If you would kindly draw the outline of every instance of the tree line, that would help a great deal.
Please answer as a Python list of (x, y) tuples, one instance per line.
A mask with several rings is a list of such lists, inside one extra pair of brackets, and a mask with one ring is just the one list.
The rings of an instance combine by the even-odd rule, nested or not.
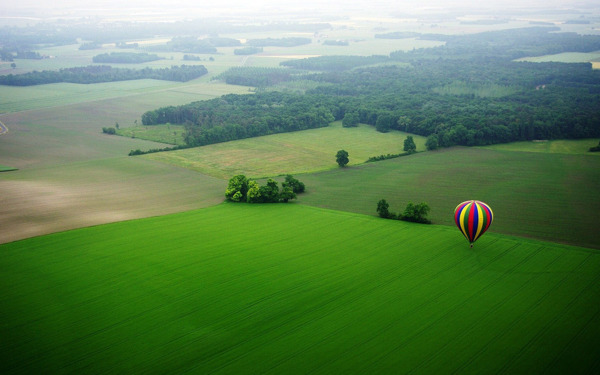
[(328, 126), (334, 119), (331, 109), (327, 106), (328, 102), (325, 98), (317, 96), (301, 96), (276, 92), (266, 92), (253, 95), (241, 95), (231, 94), (210, 100), (194, 102), (186, 105), (165, 107), (146, 112), (142, 116), (142, 124), (147, 125), (169, 123), (185, 125), (184, 139), (188, 146), (197, 146), (264, 135), (323, 127)]
[(143, 79), (153, 79), (185, 82), (199, 77), (207, 73), (207, 69), (201, 65), (189, 66), (185, 65), (159, 69), (146, 68), (142, 69), (114, 68), (110, 66), (102, 65), (97, 66), (91, 66), (70, 68), (66, 68), (55, 71), (45, 70), (16, 75), (11, 74), (0, 76), (0, 85), (25, 86), (64, 82), (85, 84)]
[(403, 213), (395, 214), (389, 210), (389, 203), (385, 199), (381, 199), (377, 205), (377, 213), (381, 218), (406, 221), (425, 224), (431, 224), (431, 221), (427, 218), (430, 208), (427, 203), (423, 202), (418, 204), (414, 204), (411, 202), (408, 203)]
[(214, 79), (221, 80), (228, 84), (236, 85), (249, 86), (260, 88), (267, 87), (291, 80), (292, 76), (295, 72), (291, 69), (271, 67), (233, 67), (215, 77)]
[(164, 59), (164, 57), (161, 57), (155, 54), (142, 53), (124, 52), (113, 52), (109, 53), (106, 53), (94, 56), (91, 60), (95, 63), (124, 63), (129, 64), (144, 63)]

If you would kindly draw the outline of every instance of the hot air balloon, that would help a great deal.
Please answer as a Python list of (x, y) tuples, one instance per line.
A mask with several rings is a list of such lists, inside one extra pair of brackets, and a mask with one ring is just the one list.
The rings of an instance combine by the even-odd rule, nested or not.
[(470, 243), (470, 246), (473, 247), (473, 243), (482, 235), (485, 233), (491, 224), (493, 219), (493, 212), (487, 204), (483, 202), (474, 200), (470, 200), (461, 203), (456, 207), (454, 215), (456, 224), (457, 226)]

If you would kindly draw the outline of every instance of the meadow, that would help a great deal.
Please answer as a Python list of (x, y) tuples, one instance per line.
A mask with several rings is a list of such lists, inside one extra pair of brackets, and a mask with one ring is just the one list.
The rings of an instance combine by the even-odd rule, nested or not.
[(12, 167), (1, 165), (0, 166), (0, 172), (4, 172), (13, 171), (17, 169)]
[(184, 134), (184, 125), (165, 124), (163, 125), (158, 125), (146, 126), (142, 125), (132, 126), (117, 129), (116, 134), (121, 136), (149, 140), (161, 143), (185, 146), (186, 144), (183, 136)]
[(577, 154), (593, 156), (598, 156), (600, 153), (593, 153), (589, 152), (589, 148), (597, 146), (596, 139), (582, 139), (578, 140), (544, 140), (521, 142), (517, 142), (487, 146), (484, 148), (498, 150), (526, 152), (556, 153), (565, 154)]
[(354, 373), (480, 373), (595, 373), (600, 371), (599, 344), (600, 252), (486, 233), (471, 250), (459, 231), (443, 226), (426, 226), (292, 204), (268, 205), (222, 204), (214, 207), (172, 215), (93, 227), (0, 245), (0, 282), (2, 288), (0, 372), (15, 374), (48, 373)]
[[(350, 165), (362, 164), (370, 157), (386, 154), (397, 154), (403, 152), (403, 142), (409, 134), (396, 131), (385, 133), (377, 132), (374, 127), (362, 124), (354, 128), (342, 128), (340, 120), (324, 128), (307, 130), (299, 132), (285, 133), (216, 144), (195, 148), (160, 153), (148, 154), (142, 157), (152, 160), (159, 161), (195, 170), (207, 175), (227, 179), (238, 174), (245, 174), (249, 177), (256, 178), (286, 174), (305, 173), (337, 168), (335, 157), (338, 150), (343, 149), (349, 152)], [(425, 137), (413, 135), (418, 151), (425, 151)]]
[(575, 63), (580, 63), (591, 62), (600, 60), (600, 50), (595, 52), (584, 53), (582, 52), (566, 52), (557, 54), (540, 56), (521, 58), (516, 61), (539, 62), (552, 62)]
[(489, 203), (494, 211), (495, 219), (491, 230), (495, 232), (555, 241), (589, 247), (600, 248), (600, 240), (597, 234), (597, 214), (600, 209), (600, 200), (594, 187), (600, 184), (600, 159), (595, 155), (577, 155), (546, 153), (531, 153), (471, 148), (454, 148), (425, 153), (348, 168), (341, 168), (319, 173), (296, 176), (307, 185), (307, 193), (300, 196), (298, 201), (303, 204), (370, 215), (376, 215), (377, 202), (381, 199), (387, 199), (392, 212), (401, 212), (409, 202), (426, 202), (432, 208), (428, 216), (434, 223), (454, 226), (453, 213), (456, 205), (465, 200), (476, 199)]

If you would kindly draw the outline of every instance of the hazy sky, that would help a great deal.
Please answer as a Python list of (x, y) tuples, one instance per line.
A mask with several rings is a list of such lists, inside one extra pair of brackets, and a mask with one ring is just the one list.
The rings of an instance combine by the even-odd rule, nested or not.
[(590, 8), (598, 1), (584, 0), (426, 0), (405, 0), (401, 1), (379, 0), (276, 0), (221, 0), (217, 1), (201, 0), (44, 0), (0, 0), (0, 17), (9, 17), (15, 13), (34, 13), (39, 17), (54, 17), (64, 14), (79, 15), (100, 15), (108, 13), (116, 14), (120, 12), (127, 13), (134, 9), (152, 11), (156, 11), (161, 8), (168, 9), (170, 14), (177, 11), (190, 17), (198, 17), (230, 13), (248, 13), (303, 10), (317, 10), (334, 14), (342, 10), (361, 11), (367, 13), (377, 13), (383, 15), (387, 12), (395, 12), (402, 11), (406, 12), (430, 10), (438, 8), (453, 8), (470, 9), (476, 12), (488, 9), (526, 8), (539, 7), (561, 9), (576, 7)]

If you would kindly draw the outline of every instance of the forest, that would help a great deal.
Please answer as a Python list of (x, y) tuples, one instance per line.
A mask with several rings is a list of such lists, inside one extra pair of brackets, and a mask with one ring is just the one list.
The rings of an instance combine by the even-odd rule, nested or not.
[(185, 124), (186, 130), (184, 137), (188, 146), (197, 146), (276, 133), (295, 131), (328, 126), (334, 119), (331, 106), (332, 101), (321, 95), (311, 95), (301, 96), (276, 92), (266, 92), (253, 95), (240, 95), (230, 94), (211, 100), (194, 102), (183, 106), (170, 106), (147, 112), (142, 115), (142, 124), (151, 125), (166, 123)]
[(600, 49), (600, 37), (553, 33), (554, 28), (534, 28), (483, 33), (473, 35), (446, 37), (447, 43), (441, 47), (393, 53), (388, 56), (330, 56), (288, 61), (281, 64), (294, 70), (276, 69), (234, 68), (220, 76), (228, 83), (253, 86), (269, 92), (269, 86), (288, 81), (312, 81), (318, 85), (304, 94), (278, 92), (260, 93), (253, 95), (229, 95), (223, 98), (176, 107), (161, 108), (144, 114), (142, 118), (145, 125), (167, 123), (186, 124), (186, 142), (192, 146), (275, 133), (325, 126), (327, 119), (343, 120), (346, 115), (358, 116), (360, 122), (372, 125), (383, 133), (394, 129), (431, 137), (430, 147), (447, 147), (455, 145), (484, 145), (522, 140), (600, 137), (600, 71), (593, 70), (590, 63), (539, 63), (515, 62), (514, 58), (543, 53), (563, 51), (570, 45), (572, 50), (583, 51)]
[(152, 79), (184, 82), (201, 76), (207, 74), (207, 70), (203, 65), (189, 66), (185, 65), (159, 69), (146, 68), (142, 69), (114, 68), (110, 66), (102, 65), (97, 66), (92, 66), (69, 68), (64, 68), (57, 71), (43, 70), (45, 71), (34, 71), (29, 73), (14, 75), (12, 74), (0, 76), (0, 85), (21, 86), (28, 86), (62, 82), (86, 84), (108, 82), (143, 79)]

